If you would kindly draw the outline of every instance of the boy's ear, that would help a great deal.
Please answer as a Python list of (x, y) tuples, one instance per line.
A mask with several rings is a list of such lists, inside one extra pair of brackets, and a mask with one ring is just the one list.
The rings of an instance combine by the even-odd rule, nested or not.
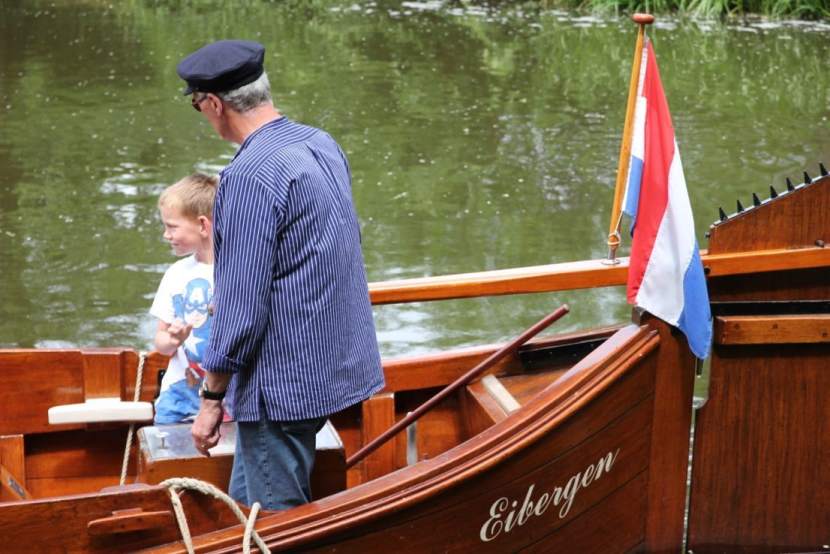
[(209, 235), (212, 233), (212, 223), (211, 219), (203, 215), (198, 216), (198, 220), (200, 227), (200, 231)]

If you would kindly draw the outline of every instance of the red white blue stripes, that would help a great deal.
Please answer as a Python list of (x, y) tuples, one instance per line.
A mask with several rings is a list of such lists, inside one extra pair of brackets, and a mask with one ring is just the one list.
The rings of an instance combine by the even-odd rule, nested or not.
[(707, 288), (694, 231), (694, 222), (681, 162), (670, 115), (651, 42), (647, 41), (644, 47), (635, 113), (631, 163), (623, 209), (632, 219), (632, 241), (627, 288), (628, 301), (681, 329), (687, 337), (692, 352), (700, 359), (708, 356), (712, 334), (711, 317)]

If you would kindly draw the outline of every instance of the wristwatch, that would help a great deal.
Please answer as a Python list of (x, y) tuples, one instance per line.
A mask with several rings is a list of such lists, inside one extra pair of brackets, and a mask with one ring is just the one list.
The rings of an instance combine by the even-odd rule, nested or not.
[(221, 401), (225, 398), (226, 391), (216, 392), (210, 391), (207, 387), (207, 379), (205, 378), (202, 382), (199, 392), (199, 396), (205, 399), (217, 401)]

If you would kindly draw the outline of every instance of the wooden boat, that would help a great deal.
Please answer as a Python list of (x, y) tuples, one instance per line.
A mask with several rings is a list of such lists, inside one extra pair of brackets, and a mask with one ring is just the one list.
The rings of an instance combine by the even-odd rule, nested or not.
[[(647, 314), (615, 327), (536, 338), (422, 417), (416, 424), (348, 470), (345, 459), (498, 348), (490, 346), (385, 361), (387, 389), (361, 404), (332, 416), (327, 444), (319, 443), (313, 503), (281, 513), (260, 512), (254, 528), (272, 551), (349, 552), (677, 552), (685, 545), (693, 552), (796, 552), (826, 550), (830, 525), (830, 477), (821, 469), (830, 447), (830, 404), (822, 400), (830, 380), (830, 251), (824, 247), (830, 233), (830, 176), (822, 175), (712, 225), (704, 260), (715, 323), (708, 401), (696, 414), (690, 484), (687, 488), (696, 366), (681, 334)], [(48, 408), (106, 397), (133, 400), (139, 355), (130, 349), (0, 351), (0, 474), (2, 552), (186, 551), (167, 488), (156, 484), (177, 473), (225, 485), (229, 469), (229, 456), (197, 458), (184, 447), (166, 446), (167, 456), (158, 456), (158, 428), (140, 428), (128, 472), (130, 485), (118, 486), (127, 422), (48, 424)], [(591, 261), (371, 285), (373, 302), (384, 303), (591, 288), (623, 284), (627, 264), (614, 266)], [(218, 499), (187, 490), (181, 496), (196, 552), (238, 552), (242, 547), (244, 528)], [(146, 358), (140, 400), (152, 400), (164, 358), (155, 353)]]

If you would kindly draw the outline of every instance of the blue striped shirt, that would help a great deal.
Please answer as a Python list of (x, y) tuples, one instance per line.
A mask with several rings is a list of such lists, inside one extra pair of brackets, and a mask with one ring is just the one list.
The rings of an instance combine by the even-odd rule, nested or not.
[(383, 378), (360, 243), (359, 222), (352, 202), (350, 169), (344, 153), (326, 132), (281, 117), (259, 128), (244, 141), (231, 163), (222, 171), (214, 209), (214, 316), (210, 340), (201, 365), (210, 372), (235, 373), (230, 393), (236, 421), (285, 421), (325, 416), (363, 400), (383, 387)]

